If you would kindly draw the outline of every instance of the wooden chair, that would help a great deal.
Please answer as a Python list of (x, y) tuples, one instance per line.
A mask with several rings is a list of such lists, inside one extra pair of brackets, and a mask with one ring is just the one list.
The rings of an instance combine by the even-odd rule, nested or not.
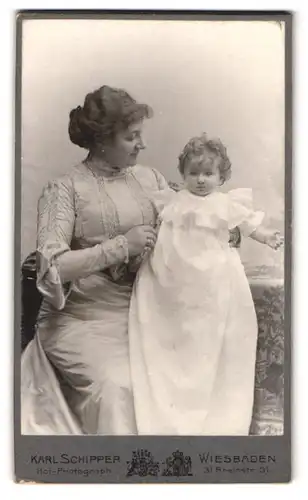
[(36, 252), (32, 252), (25, 260), (22, 265), (22, 274), (21, 279), (22, 283), (21, 290), (22, 310), (21, 327), (21, 345), (23, 351), (27, 345), (32, 339), (34, 337), (37, 317), (40, 307), (42, 301), (42, 297), (36, 286)]

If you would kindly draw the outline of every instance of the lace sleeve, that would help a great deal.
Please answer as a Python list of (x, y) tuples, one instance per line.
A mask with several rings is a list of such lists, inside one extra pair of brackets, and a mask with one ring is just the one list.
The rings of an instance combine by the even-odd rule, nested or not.
[(66, 178), (55, 181), (49, 182), (43, 191), (38, 204), (37, 251), (37, 287), (44, 297), (57, 309), (62, 309), (70, 292), (74, 280), (84, 277), (115, 264), (128, 261), (128, 250), (127, 241), (124, 236), (118, 236), (86, 249), (78, 250), (70, 250), (75, 223), (74, 188), (71, 180)]

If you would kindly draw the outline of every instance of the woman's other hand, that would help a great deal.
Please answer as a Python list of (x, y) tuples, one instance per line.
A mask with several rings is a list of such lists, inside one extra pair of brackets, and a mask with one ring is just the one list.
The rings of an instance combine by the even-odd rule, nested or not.
[(238, 227), (235, 227), (235, 228), (229, 231), (229, 244), (231, 248), (240, 248), (241, 240), (241, 235), (240, 231)]

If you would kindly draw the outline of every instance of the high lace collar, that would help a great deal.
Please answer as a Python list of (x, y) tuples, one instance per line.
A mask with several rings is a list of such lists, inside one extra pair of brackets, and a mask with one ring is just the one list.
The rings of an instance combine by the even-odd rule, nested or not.
[(119, 169), (113, 167), (104, 160), (94, 159), (87, 158), (84, 163), (91, 172), (95, 175), (103, 177), (107, 179), (114, 179), (124, 177), (131, 171), (132, 167), (127, 167)]

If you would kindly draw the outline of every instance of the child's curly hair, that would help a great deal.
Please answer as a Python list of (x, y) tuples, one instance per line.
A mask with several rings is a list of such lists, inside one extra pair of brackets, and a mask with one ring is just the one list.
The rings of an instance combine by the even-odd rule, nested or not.
[(218, 166), (222, 182), (223, 183), (227, 181), (231, 176), (231, 163), (228, 157), (226, 148), (221, 141), (217, 138), (209, 139), (206, 133), (204, 133), (200, 136), (191, 138), (184, 148), (182, 152), (179, 156), (179, 161), (178, 168), (182, 176), (184, 175), (186, 166), (192, 159), (200, 157), (202, 161), (207, 151), (215, 152), (221, 160)]

